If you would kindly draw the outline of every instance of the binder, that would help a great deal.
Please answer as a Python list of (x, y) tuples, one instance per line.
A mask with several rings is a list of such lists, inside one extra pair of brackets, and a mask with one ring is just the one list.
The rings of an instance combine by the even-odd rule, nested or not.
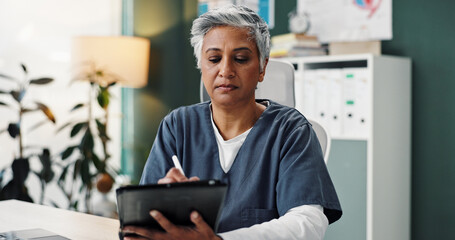
[(343, 78), (342, 70), (338, 68), (333, 69), (328, 69), (327, 71), (328, 87), (327, 92), (328, 90), (328, 106), (327, 127), (329, 132), (332, 137), (336, 137), (342, 135), (343, 117), (342, 118), (343, 112), (343, 81), (342, 76)]
[(324, 128), (328, 129), (328, 125), (329, 123), (328, 119), (329, 115), (329, 93), (328, 88), (329, 90), (328, 69), (319, 69), (314, 71), (316, 71), (316, 75), (314, 85), (315, 88), (314, 93), (314, 117), (313, 119), (320, 123)]
[(343, 111), (343, 129), (344, 135), (356, 138), (367, 138), (367, 125), (369, 121), (367, 118), (367, 112), (368, 100), (367, 96), (368, 92), (367, 85), (368, 81), (367, 70), (366, 68), (343, 68), (343, 104), (344, 102)]
[(299, 78), (301, 78), (300, 84), (297, 89), (300, 89), (300, 93), (298, 99), (299, 101), (296, 107), (305, 117), (311, 119), (315, 119), (316, 112), (315, 109), (315, 82), (317, 79), (317, 72), (314, 70), (306, 70), (302, 73), (299, 73)]
[(367, 68), (338, 68), (316, 69), (306, 69), (301, 72), (296, 72), (296, 108), (308, 118), (316, 121), (326, 128), (330, 135), (335, 138), (340, 137), (357, 138), (364, 139), (368, 137), (368, 126), (370, 121), (368, 118), (368, 86), (369, 78)]

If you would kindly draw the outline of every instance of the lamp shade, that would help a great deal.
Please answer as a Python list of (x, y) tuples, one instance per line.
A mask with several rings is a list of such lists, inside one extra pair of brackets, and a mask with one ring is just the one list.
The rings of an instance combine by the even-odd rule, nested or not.
[(88, 74), (89, 71), (93, 71), (94, 66), (96, 66), (96, 71), (102, 71), (105, 77), (103, 81), (107, 83), (114, 81), (118, 81), (122, 86), (138, 88), (147, 85), (148, 74), (150, 43), (148, 39), (136, 37), (122, 36), (113, 37), (103, 36), (82, 36), (73, 38), (72, 45), (72, 53), (71, 58), (76, 74)]

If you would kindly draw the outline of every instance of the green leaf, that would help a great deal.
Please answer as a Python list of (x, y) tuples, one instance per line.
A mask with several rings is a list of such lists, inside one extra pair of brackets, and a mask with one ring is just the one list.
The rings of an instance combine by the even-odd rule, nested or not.
[(0, 73), (0, 78), (2, 78), (10, 80), (16, 80), (16, 79), (10, 76), (3, 74)]
[(73, 123), (69, 122), (67, 123), (66, 123), (63, 125), (58, 129), (57, 130), (56, 132), (58, 133), (59, 132), (67, 127)]
[(45, 148), (44, 147), (42, 154), (40, 155), (39, 156), (42, 166), (41, 172), (40, 174), (41, 178), (45, 183), (49, 183), (53, 179), (55, 174), (51, 166), (51, 162), (50, 153), (49, 149)]
[(25, 65), (21, 63), (21, 66), (24, 72), (27, 73), (27, 69)]
[(2, 106), (11, 107), (9, 105), (1, 101), (0, 102), (0, 106)]
[(81, 164), (80, 173), (82, 182), (87, 186), (91, 186), (91, 181), (90, 166), (89, 162), (90, 163), (89, 159), (84, 159)]
[[(59, 185), (65, 182), (65, 178), (67, 174), (68, 170), (68, 169), (70, 165), (66, 165), (63, 169), (61, 174), (60, 175), (59, 180), (58, 178), (58, 183)], [(63, 188), (63, 185), (62, 186)]]
[(83, 127), (88, 125), (88, 123), (86, 122), (83, 122), (79, 123), (75, 125), (74, 126), (71, 131), (70, 136), (73, 137), (77, 135)]
[(110, 138), (108, 137), (106, 129), (106, 125), (102, 123), (100, 123), (102, 122), (98, 120), (100, 119), (96, 119), (96, 122), (100, 137), (105, 140), (110, 140)]
[(99, 120), (101, 119), (96, 118), (95, 120), (98, 128), (101, 129), (99, 128), (104, 127), (104, 124)]
[(79, 191), (81, 194), (84, 189), (85, 188), (87, 187), (83, 184), (81, 184), (79, 188)]
[(82, 103), (80, 103), (76, 105), (69, 111), (71, 112), (80, 108), (86, 105)]
[(79, 159), (75, 162), (73, 172), (73, 180), (75, 180), (80, 173), (80, 170), (82, 161), (83, 160)]
[(100, 172), (105, 172), (105, 163), (100, 160), (98, 156), (94, 153), (93, 152), (92, 159), (93, 163), (97, 169), (99, 173)]
[(109, 104), (109, 93), (106, 88), (102, 88), (98, 93), (97, 99), (99, 104), (103, 109), (107, 109), (107, 108)]
[(60, 207), (57, 203), (52, 200), (50, 200), (50, 204), (55, 208), (60, 208)]
[(8, 126), (8, 131), (10, 135), (12, 138), (16, 138), (16, 136), (18, 136), (20, 132), (20, 128), (19, 124), (15, 123), (10, 123)]
[(93, 136), (90, 130), (90, 128), (87, 128), (86, 133), (85, 133), (83, 138), (81, 142), (80, 149), (84, 152), (90, 149), (91, 153), (94, 146), (94, 141)]
[(41, 173), (34, 171), (30, 171), (37, 176), (41, 181), (42, 178)]
[(62, 160), (64, 160), (68, 158), (73, 152), (76, 147), (77, 149), (77, 146), (70, 146), (61, 153), (62, 157), (61, 155)]
[(18, 186), (25, 184), (25, 181), (30, 170), (29, 158), (19, 158), (17, 159), (15, 159), (12, 164), (13, 176), (13, 180)]
[(38, 79), (34, 79), (30, 81), (30, 84), (34, 84), (41, 85), (47, 84), (53, 81), (55, 79), (49, 78), (40, 78)]
[(26, 113), (35, 111), (40, 110), (38, 108), (36, 109), (23, 108), (19, 111), (21, 111), (21, 113)]
[(11, 91), (10, 93), (13, 98), (18, 102), (22, 102), (21, 101), (25, 95), (26, 90), (25, 92), (25, 90), (20, 90), (22, 91)]
[(79, 201), (77, 200), (71, 204), (70, 207), (74, 209), (75, 210), (77, 210)]
[(0, 170), (0, 191), (2, 188), (2, 184), (4, 175), (5, 169), (1, 169), (3, 170)]
[(32, 132), (32, 131), (37, 129), (41, 126), (48, 122), (47, 120), (43, 120), (35, 124), (31, 127), (29, 128), (28, 133)]
[(51, 110), (45, 105), (39, 102), (35, 102), (40, 110), (46, 115), (48, 119), (54, 123), (56, 122), (55, 118)]

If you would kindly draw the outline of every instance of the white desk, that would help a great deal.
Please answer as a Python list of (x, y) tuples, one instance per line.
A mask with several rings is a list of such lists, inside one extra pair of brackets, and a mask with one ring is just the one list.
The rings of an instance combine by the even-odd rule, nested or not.
[(0, 232), (6, 232), (16, 230), (39, 228), (47, 230), (68, 238), (76, 240), (113, 240), (118, 239), (119, 221), (114, 219), (106, 218), (92, 215), (35, 204), (14, 200), (8, 200), (6, 201), (0, 201)]

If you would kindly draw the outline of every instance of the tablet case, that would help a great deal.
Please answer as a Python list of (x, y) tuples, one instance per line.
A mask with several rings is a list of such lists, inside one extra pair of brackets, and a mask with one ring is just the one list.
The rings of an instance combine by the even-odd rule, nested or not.
[(149, 214), (150, 210), (158, 210), (175, 225), (194, 226), (190, 219), (190, 213), (194, 210), (198, 211), (210, 227), (216, 232), (219, 214), (223, 204), (226, 192), (227, 185), (217, 180), (206, 180), (204, 181), (187, 182), (179, 183), (131, 186), (121, 187), (116, 190), (120, 225), (121, 228), (127, 225), (132, 225), (156, 229), (163, 230), (155, 220)]

